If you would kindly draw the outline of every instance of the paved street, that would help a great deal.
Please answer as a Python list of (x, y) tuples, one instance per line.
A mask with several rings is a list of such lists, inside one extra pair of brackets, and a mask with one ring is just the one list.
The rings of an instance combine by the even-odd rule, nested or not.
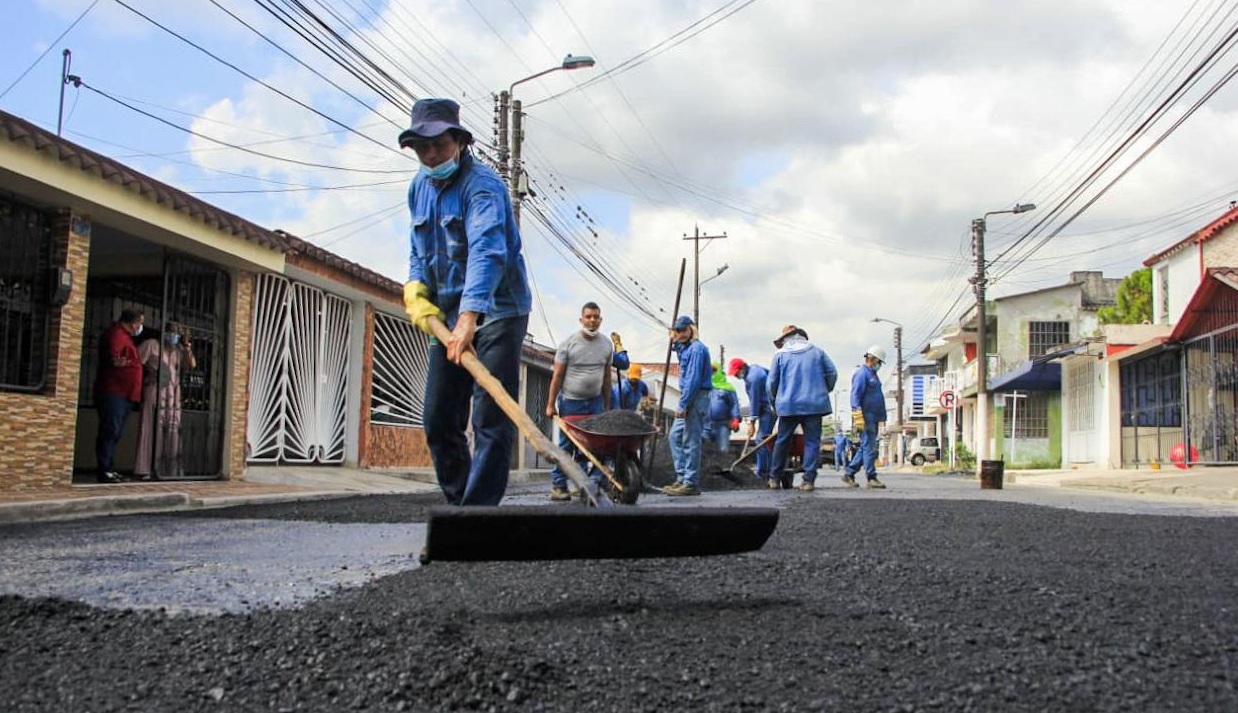
[[(735, 491), (679, 500), (646, 495), (642, 506), (690, 507), (776, 503), (783, 509), (778, 530), (762, 552), (714, 559), (488, 564), (415, 564), (430, 495), (388, 495), (0, 527), (6, 554), (0, 570), (0, 697), (14, 710), (767, 710), (1234, 710), (1238, 628), (1232, 615), (1238, 504), (1013, 485), (1002, 491), (980, 491), (975, 480), (889, 475), (890, 491), (844, 490), (824, 475), (818, 493)], [(522, 486), (512, 502), (543, 503), (543, 486)]]

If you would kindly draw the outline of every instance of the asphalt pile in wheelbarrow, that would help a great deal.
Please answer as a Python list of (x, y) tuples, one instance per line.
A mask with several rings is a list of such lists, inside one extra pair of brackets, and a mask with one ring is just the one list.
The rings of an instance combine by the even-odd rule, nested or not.
[[(729, 490), (766, 487), (764, 483), (756, 478), (752, 465), (755, 455), (731, 469), (729, 478), (718, 473), (724, 471), (739, 457), (738, 453), (720, 452), (712, 443), (702, 443), (700, 468), (703, 490)], [(647, 479), (648, 484), (661, 487), (675, 482), (676, 476), (668, 439), (664, 435), (657, 441), (658, 454)]]
[(652, 428), (645, 418), (634, 412), (623, 410), (612, 410), (578, 421), (575, 425), (582, 430), (597, 434), (622, 436), (647, 433)]

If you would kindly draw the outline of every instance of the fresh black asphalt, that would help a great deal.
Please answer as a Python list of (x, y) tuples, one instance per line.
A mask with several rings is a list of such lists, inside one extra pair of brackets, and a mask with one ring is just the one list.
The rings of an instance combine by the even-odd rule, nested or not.
[[(461, 564), (436, 563), (387, 575), (289, 607), (215, 615), (100, 608), (58, 599), (0, 596), (0, 709), (7, 711), (711, 711), (1238, 711), (1238, 597), (1238, 518), (1096, 513), (990, 500), (856, 498), (820, 493), (786, 495), (779, 529), (761, 552), (709, 559)], [(375, 496), (342, 500), (246, 507), (192, 514), (193, 518), (387, 524), (416, 522), (435, 497)], [(65, 523), (0, 528), (1, 541), (76, 525)], [(176, 516), (129, 518), (138, 526), (156, 528)]]

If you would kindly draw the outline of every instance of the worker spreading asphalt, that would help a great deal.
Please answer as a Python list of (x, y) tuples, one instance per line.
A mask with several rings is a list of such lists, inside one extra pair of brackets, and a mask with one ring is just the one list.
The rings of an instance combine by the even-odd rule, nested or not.
[[(778, 530), (763, 550), (749, 555), (676, 560), (437, 564), (382, 578), (297, 608), (221, 616), (170, 616), (148, 611), (111, 611), (60, 601), (0, 597), (0, 698), (6, 711), (90, 710), (263, 711), (638, 711), (685, 710), (1044, 711), (1233, 711), (1238, 621), (1232, 614), (1232, 583), (1238, 579), (1238, 520), (1088, 513), (998, 502), (850, 498), (839, 492), (781, 496), (788, 505)], [(189, 516), (383, 523), (407, 521), (430, 500), (387, 496), (193, 513)], [(158, 528), (167, 517), (134, 518), (134, 528)]]

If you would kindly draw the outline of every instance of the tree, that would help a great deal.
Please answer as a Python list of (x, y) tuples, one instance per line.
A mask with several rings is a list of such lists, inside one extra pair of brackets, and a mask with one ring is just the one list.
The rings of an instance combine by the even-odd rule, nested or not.
[(1151, 268), (1146, 267), (1134, 271), (1122, 280), (1116, 292), (1117, 307), (1102, 307), (1098, 312), (1100, 324), (1138, 324), (1152, 321), (1152, 285)]

